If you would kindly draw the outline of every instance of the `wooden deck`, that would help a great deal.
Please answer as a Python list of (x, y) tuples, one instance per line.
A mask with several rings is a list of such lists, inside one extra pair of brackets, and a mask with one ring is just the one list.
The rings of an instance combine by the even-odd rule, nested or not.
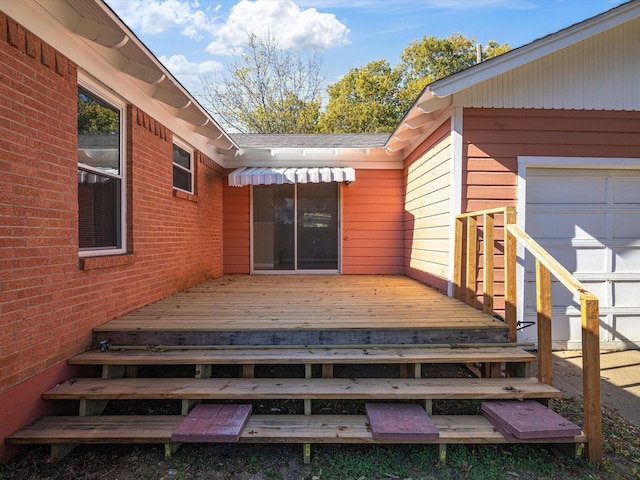
[(94, 342), (109, 339), (112, 344), (129, 345), (349, 345), (503, 343), (508, 341), (508, 330), (505, 324), (473, 308), (407, 277), (399, 276), (287, 275), (236, 275), (221, 277), (166, 298), (94, 329)]
[[(508, 342), (507, 324), (404, 276), (285, 275), (281, 276), (226, 276), (194, 287), (102, 325), (93, 332), (95, 342), (110, 338), (110, 348), (89, 350), (69, 359), (69, 364), (102, 366), (102, 378), (72, 378), (42, 393), (45, 402), (78, 402), (78, 415), (42, 418), (7, 438), (14, 444), (51, 443), (51, 457), (61, 459), (78, 443), (164, 443), (167, 456), (178, 448), (174, 434), (196, 405), (237, 405), (250, 405), (254, 412), (233, 438), (242, 442), (291, 442), (304, 444), (304, 462), (311, 461), (311, 443), (435, 443), (440, 461), (445, 460), (447, 443), (530, 443), (535, 441), (507, 438), (483, 415), (450, 415), (441, 411), (443, 402), (468, 400), (516, 402), (531, 398), (546, 403), (561, 396), (558, 390), (529, 376), (528, 366), (537, 357)], [(327, 403), (345, 400), (387, 402), (396, 416), (411, 417), (418, 403), (433, 424), (435, 430), (423, 438), (395, 427), (377, 439), (369, 416), (356, 409), (349, 415), (326, 414)], [(120, 415), (121, 402), (144, 402), (150, 406), (161, 400), (165, 414)], [(277, 415), (255, 410), (268, 401), (296, 402), (295, 414)], [(546, 438), (544, 443), (570, 444), (577, 450), (585, 438), (581, 435)], [(206, 431), (207, 436), (193, 441), (217, 441), (220, 431)], [(278, 368), (259, 368), (284, 364), (302, 367), (288, 373)], [(398, 426), (397, 419), (391, 415), (375, 422)], [(349, 373), (332, 367), (350, 363)], [(243, 368), (222, 370), (222, 366), (239, 365)], [(215, 419), (203, 418), (208, 429)], [(398, 369), (379, 368), (398, 364)], [(177, 365), (194, 367), (164, 368)]]

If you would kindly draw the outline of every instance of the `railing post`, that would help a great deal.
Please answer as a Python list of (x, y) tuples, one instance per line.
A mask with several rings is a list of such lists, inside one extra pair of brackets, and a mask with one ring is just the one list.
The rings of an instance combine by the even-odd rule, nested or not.
[(537, 316), (538, 359), (538, 378), (541, 383), (552, 385), (553, 381), (552, 360), (552, 327), (551, 276), (550, 271), (536, 258), (536, 294)]
[(603, 454), (602, 449), (602, 416), (601, 393), (600, 365), (599, 320), (599, 303), (598, 298), (590, 294), (581, 294), (581, 303), (582, 335), (583, 382), (584, 428), (587, 439), (587, 456), (589, 461), (593, 463), (601, 463)]
[(453, 297), (459, 300), (461, 299), (462, 273), (462, 264), (463, 256), (462, 258), (463, 246), (463, 221), (459, 218), (455, 218), (455, 232), (454, 255), (453, 278)]
[(476, 217), (471, 216), (467, 218), (467, 238), (466, 261), (466, 303), (471, 306), (475, 306), (477, 286), (477, 221)]
[(495, 236), (494, 231), (494, 216), (486, 213), (483, 217), (484, 232), (483, 267), (483, 312), (489, 315), (493, 315), (494, 311), (494, 240)]
[(516, 212), (514, 207), (507, 207), (505, 214), (504, 254), (505, 260), (505, 320), (509, 328), (511, 342), (517, 342), (517, 288), (516, 284), (517, 272), (517, 241), (514, 235), (509, 231), (508, 226), (516, 223)]

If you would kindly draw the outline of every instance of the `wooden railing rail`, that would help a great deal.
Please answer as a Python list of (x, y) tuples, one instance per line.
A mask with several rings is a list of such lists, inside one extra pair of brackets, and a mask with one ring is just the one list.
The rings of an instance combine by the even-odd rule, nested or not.
[[(477, 263), (479, 230), (483, 235), (483, 292), (482, 307), (486, 313), (493, 314), (495, 266), (494, 255), (495, 245), (495, 215), (504, 215), (505, 319), (510, 329), (510, 341), (515, 343), (517, 331), (517, 296), (516, 292), (517, 244), (523, 245), (536, 259), (536, 289), (538, 348), (538, 381), (551, 385), (553, 380), (552, 357), (552, 318), (551, 279), (552, 275), (574, 295), (580, 298), (582, 326), (582, 363), (584, 414), (584, 430), (587, 437), (587, 458), (594, 463), (602, 463), (602, 425), (599, 341), (599, 299), (586, 289), (576, 278), (525, 232), (516, 225), (515, 209), (511, 207), (500, 208), (463, 214), (456, 217), (455, 233), (454, 298), (462, 299), (462, 265), (466, 270), (464, 291), (466, 303), (476, 306), (478, 287), (477, 283), (478, 267)], [(463, 236), (466, 220), (466, 252), (463, 252)], [(477, 225), (482, 217), (482, 227)]]

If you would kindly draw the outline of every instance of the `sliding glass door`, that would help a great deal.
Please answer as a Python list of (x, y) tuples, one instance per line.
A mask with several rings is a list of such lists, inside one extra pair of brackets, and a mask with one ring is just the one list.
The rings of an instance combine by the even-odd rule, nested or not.
[(339, 267), (338, 237), (339, 233), (338, 183), (318, 183), (318, 184), (276, 185), (253, 186), (253, 271), (337, 271)]

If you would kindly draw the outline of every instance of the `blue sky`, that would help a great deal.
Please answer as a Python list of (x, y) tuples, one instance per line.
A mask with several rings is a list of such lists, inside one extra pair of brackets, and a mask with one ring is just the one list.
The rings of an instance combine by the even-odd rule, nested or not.
[(620, 5), (624, 0), (107, 0), (107, 3), (188, 90), (197, 96), (201, 88), (201, 78), (223, 69), (232, 61), (250, 33), (263, 34), (267, 31), (275, 35), (280, 46), (301, 49), (316, 48), (321, 51), (326, 81), (332, 83), (353, 68), (360, 67), (373, 60), (386, 59), (395, 66), (403, 49), (413, 40), (418, 40), (425, 36), (446, 37), (456, 32), (484, 44), (491, 40), (518, 47)]

